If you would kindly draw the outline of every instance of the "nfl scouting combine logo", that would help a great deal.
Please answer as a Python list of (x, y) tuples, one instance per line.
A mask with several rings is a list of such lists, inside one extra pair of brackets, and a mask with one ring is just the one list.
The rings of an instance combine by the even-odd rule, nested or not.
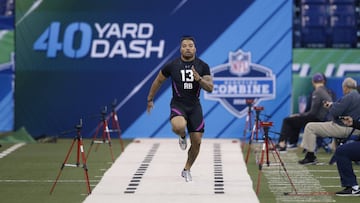
[(236, 52), (229, 52), (229, 62), (225, 64), (222, 64), (211, 69), (214, 83), (214, 89), (212, 93), (205, 92), (204, 97), (209, 100), (215, 100), (220, 102), (229, 112), (238, 117), (244, 116), (247, 112), (247, 108), (246, 99), (254, 99), (253, 105), (257, 105), (261, 100), (269, 100), (275, 98), (275, 77), (270, 69), (261, 65), (251, 63), (251, 53), (239, 50)]

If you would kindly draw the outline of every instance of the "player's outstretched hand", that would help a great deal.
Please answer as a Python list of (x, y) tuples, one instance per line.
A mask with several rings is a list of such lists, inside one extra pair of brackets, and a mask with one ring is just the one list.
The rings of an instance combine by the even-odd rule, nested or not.
[(147, 113), (150, 114), (150, 112), (154, 106), (154, 102), (152, 101), (148, 101), (147, 104)]

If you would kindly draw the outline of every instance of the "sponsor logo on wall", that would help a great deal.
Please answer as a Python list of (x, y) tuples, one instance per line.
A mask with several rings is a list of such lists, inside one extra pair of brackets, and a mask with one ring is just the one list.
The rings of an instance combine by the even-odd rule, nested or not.
[(212, 93), (205, 92), (204, 97), (208, 100), (213, 100), (217, 101), (227, 109), (232, 114), (238, 117), (242, 117), (246, 115), (248, 106), (247, 101), (252, 100), (252, 105), (258, 105), (260, 101), (274, 99), (275, 97), (276, 84), (275, 77), (270, 68), (257, 64), (251, 62), (251, 52), (245, 52), (241, 50), (234, 52), (229, 52), (229, 58), (228, 63), (219, 65), (211, 69), (214, 82), (214, 89)]

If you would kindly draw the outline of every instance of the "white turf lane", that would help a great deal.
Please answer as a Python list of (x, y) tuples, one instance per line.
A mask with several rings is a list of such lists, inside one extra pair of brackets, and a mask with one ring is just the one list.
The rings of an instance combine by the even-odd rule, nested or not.
[(252, 187), (252, 182), (247, 172), (243, 157), (241, 151), (239, 140), (223, 139), (203, 139), (199, 155), (191, 170), (193, 182), (186, 182), (180, 175), (182, 170), (187, 156), (187, 151), (183, 151), (179, 148), (177, 139), (137, 139), (133, 143), (129, 144), (125, 150), (106, 173), (96, 187), (92, 189), (92, 193), (85, 199), (84, 203), (117, 202), (135, 203), (140, 202), (173, 203), (196, 202), (217, 203), (222, 201), (227, 203), (244, 202), (248, 203), (259, 202), (257, 197)]

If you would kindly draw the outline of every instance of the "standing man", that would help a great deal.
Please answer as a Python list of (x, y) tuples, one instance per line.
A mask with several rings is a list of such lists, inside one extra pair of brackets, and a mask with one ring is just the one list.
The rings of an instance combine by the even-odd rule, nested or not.
[(172, 131), (179, 136), (179, 145), (182, 150), (186, 150), (187, 146), (186, 133), (186, 128), (190, 136), (191, 145), (188, 151), (188, 157), (184, 168), (180, 175), (184, 177), (186, 182), (192, 181), (190, 170), (199, 153), (201, 141), (204, 131), (204, 121), (199, 97), (201, 88), (209, 92), (213, 92), (213, 81), (208, 64), (196, 57), (195, 39), (190, 36), (181, 37), (180, 57), (173, 60), (168, 63), (162, 68), (153, 82), (147, 97), (147, 110), (148, 114), (154, 106), (154, 98), (156, 93), (166, 79), (171, 78), (172, 80), (172, 97), (170, 105), (170, 120), (172, 127)]

